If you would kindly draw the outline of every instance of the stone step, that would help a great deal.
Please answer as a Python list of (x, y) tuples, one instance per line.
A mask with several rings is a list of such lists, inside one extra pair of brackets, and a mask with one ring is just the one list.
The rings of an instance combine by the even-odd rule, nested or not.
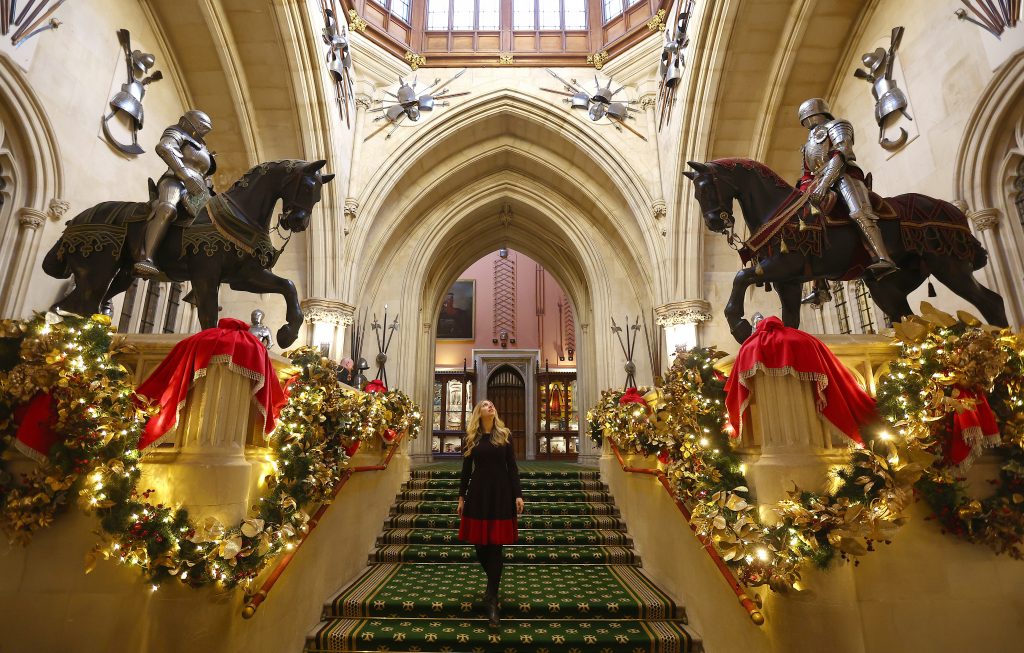
[[(631, 548), (621, 546), (575, 545), (562, 547), (518, 544), (503, 546), (503, 556), (506, 564), (567, 564), (578, 565), (591, 564), (640, 565), (640, 559)], [(369, 555), (369, 564), (384, 563), (478, 563), (475, 547), (467, 544), (412, 544), (408, 545), (386, 545), (378, 548)]]
[[(582, 515), (570, 516), (525, 514), (518, 517), (518, 525), (520, 532), (533, 529), (550, 530), (610, 530), (624, 529), (625, 525), (622, 519), (616, 516), (604, 515)], [(418, 514), (412, 513), (392, 514), (385, 522), (385, 529), (409, 528), (458, 529), (460, 520), (455, 512), (448, 514)]]
[[(619, 512), (617, 507), (610, 503), (564, 502), (529, 502), (526, 507), (526, 513), (533, 516), (564, 515), (607, 515), (618, 516)], [(434, 515), (457, 514), (457, 501), (397, 501), (391, 509), (391, 515), (405, 514)]]
[[(519, 543), (537, 546), (546, 545), (551, 546), (583, 545), (632, 546), (632, 539), (627, 533), (617, 530), (523, 529), (520, 524), (519, 533)], [(441, 544), (460, 545), (457, 529), (402, 528), (386, 530), (377, 539), (377, 546), (404, 544)]]

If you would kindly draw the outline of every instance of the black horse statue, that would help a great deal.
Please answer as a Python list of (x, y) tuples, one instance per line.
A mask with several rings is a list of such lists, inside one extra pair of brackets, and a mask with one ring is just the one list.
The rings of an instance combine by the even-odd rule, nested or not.
[[(280, 293), (287, 301), (287, 322), (277, 333), (278, 343), (285, 348), (294, 342), (304, 318), (293, 282), (271, 273), (280, 253), (270, 242), (271, 214), (279, 199), (284, 207), (277, 226), (292, 233), (307, 229), (313, 208), (321, 198), (322, 185), (333, 180), (334, 174), (319, 174), (327, 161), (286, 160), (262, 163), (247, 172), (226, 191), (212, 197), (195, 218), (182, 211), (156, 252), (155, 261), (170, 281), (190, 281), (200, 323), (204, 329), (217, 326), (219, 285), (227, 282), (232, 289), (255, 293)], [(133, 284), (131, 244), (143, 237), (150, 206), (148, 202), (107, 201), (94, 206), (71, 219), (61, 237), (44, 258), (43, 269), (50, 276), (64, 279), (74, 274), (75, 288), (53, 308), (88, 316), (110, 307), (110, 301)]]
[[(906, 194), (884, 199), (872, 194), (885, 244), (900, 269), (878, 280), (864, 269), (871, 263), (859, 232), (841, 207), (825, 214), (812, 210), (803, 194), (762, 163), (748, 159), (720, 159), (706, 163), (688, 162), (693, 171), (683, 172), (695, 185), (695, 194), (708, 229), (727, 235), (745, 263), (752, 261), (756, 265), (739, 270), (734, 279), (732, 292), (724, 312), (734, 337), (741, 343), (752, 334), (752, 325), (744, 317), (744, 293), (750, 285), (773, 284), (781, 300), (783, 321), (788, 327), (799, 327), (801, 283), (815, 279), (846, 280), (862, 277), (876, 303), (893, 322), (913, 314), (906, 297), (932, 275), (959, 296), (972, 303), (992, 325), (1008, 326), (1002, 297), (976, 281), (972, 273), (987, 264), (987, 252), (970, 232), (966, 215), (950, 203), (919, 194)], [(734, 232), (733, 201), (738, 200), (750, 235), (746, 241), (739, 241)]]

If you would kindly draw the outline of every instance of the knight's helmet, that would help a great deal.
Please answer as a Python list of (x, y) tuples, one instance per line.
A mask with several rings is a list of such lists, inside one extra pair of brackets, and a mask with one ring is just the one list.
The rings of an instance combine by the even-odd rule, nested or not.
[(209, 116), (204, 112), (200, 110), (189, 110), (183, 115), (179, 121), (179, 126), (195, 138), (200, 139), (212, 130), (212, 122)]
[(798, 111), (798, 117), (801, 124), (807, 119), (816, 115), (824, 115), (831, 119), (835, 118), (834, 117), (828, 104), (823, 98), (811, 98), (800, 104)]

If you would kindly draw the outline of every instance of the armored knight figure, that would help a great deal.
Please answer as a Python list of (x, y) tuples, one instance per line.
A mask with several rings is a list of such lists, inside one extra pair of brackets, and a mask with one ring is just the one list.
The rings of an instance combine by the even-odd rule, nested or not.
[[(864, 174), (855, 161), (853, 127), (848, 121), (835, 119), (825, 99), (813, 98), (801, 103), (798, 113), (801, 124), (810, 130), (808, 139), (802, 149), (803, 159), (803, 177), (800, 183), (800, 189), (810, 193), (810, 204), (819, 208), (825, 203), (830, 191), (834, 191), (847, 207), (851, 218), (860, 230), (873, 263), (866, 268), (880, 278), (898, 269), (887, 252), (878, 223), (878, 217), (871, 205), (869, 193), (864, 180)], [(811, 296), (804, 301), (815, 301)]]
[(254, 336), (269, 350), (273, 343), (271, 331), (263, 322), (265, 315), (264, 310), (256, 309), (251, 312), (251, 325), (249, 331)]
[(209, 178), (215, 170), (215, 161), (204, 140), (204, 136), (213, 128), (208, 114), (198, 110), (190, 110), (183, 115), (177, 124), (171, 126), (164, 131), (156, 147), (156, 153), (167, 163), (168, 169), (157, 182), (157, 196), (152, 203), (143, 240), (138, 243), (133, 254), (135, 262), (133, 270), (136, 275), (146, 278), (151, 278), (161, 274), (153, 260), (158, 247), (170, 225), (176, 219), (179, 202), (183, 205), (190, 215), (196, 216), (210, 198)]

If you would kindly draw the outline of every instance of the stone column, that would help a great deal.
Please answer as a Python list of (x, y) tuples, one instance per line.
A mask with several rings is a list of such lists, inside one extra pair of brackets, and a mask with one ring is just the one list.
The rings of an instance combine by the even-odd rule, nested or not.
[(263, 417), (256, 409), (252, 400), (252, 380), (231, 370), (224, 363), (209, 365), (203, 376), (194, 383), (181, 410), (177, 427), (168, 437), (174, 441), (174, 448), (164, 451), (158, 448), (144, 457), (142, 487), (156, 488), (158, 497), (171, 498), (186, 508), (198, 519), (213, 516), (226, 525), (235, 524), (247, 514), (253, 496), (271, 464), (266, 455)]
[(668, 362), (674, 357), (674, 353), (677, 347), (693, 348), (698, 345), (698, 325), (711, 319), (711, 308), (710, 303), (702, 299), (688, 299), (680, 301), (667, 303), (655, 308), (656, 320), (657, 324), (664, 327), (669, 358)]
[[(751, 379), (750, 415), (741, 432), (741, 451), (749, 461), (746, 475), (758, 504), (762, 519), (771, 523), (776, 515), (770, 508), (796, 487), (814, 491), (823, 490), (828, 469), (845, 458), (847, 440), (819, 416), (816, 409), (814, 384), (789, 375), (778, 376), (759, 373)], [(845, 653), (861, 653), (865, 650), (852, 565), (837, 564), (823, 572), (806, 566), (802, 571), (808, 586), (815, 588), (813, 593), (790, 593), (783, 596), (762, 589), (757, 592), (765, 600), (765, 612), (778, 650), (808, 653), (819, 650), (821, 641), (830, 641), (830, 650)], [(836, 637), (836, 633), (845, 633), (844, 637)]]
[(355, 307), (349, 304), (335, 300), (319, 298), (309, 298), (301, 301), (301, 306), (311, 327), (308, 331), (310, 339), (308, 344), (326, 349), (326, 355), (336, 360), (344, 358), (348, 351), (345, 339), (347, 327), (353, 323)]
[(39, 228), (45, 224), (48, 213), (28, 206), (17, 210), (18, 230), (17, 240), (11, 260), (7, 287), (3, 289), (2, 312), (3, 317), (21, 317), (24, 310), (23, 305), (34, 266)]
[(980, 240), (989, 254), (989, 264), (983, 272), (987, 278), (989, 287), (999, 293), (1004, 299), (1007, 316), (1011, 324), (1019, 326), (1024, 324), (1024, 299), (1018, 287), (1019, 281), (1024, 275), (1024, 267), (1018, 246), (1012, 237), (1007, 242), (1006, 235), (1001, 233), (1000, 225), (1003, 216), (998, 208), (983, 208), (972, 210), (960, 199), (953, 203), (965, 213), (975, 229)]

